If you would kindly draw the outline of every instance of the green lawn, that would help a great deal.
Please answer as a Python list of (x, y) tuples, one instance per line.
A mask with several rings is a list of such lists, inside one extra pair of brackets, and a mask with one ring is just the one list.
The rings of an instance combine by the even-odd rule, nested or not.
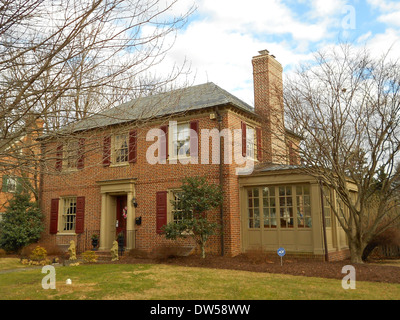
[(20, 263), (20, 259), (18, 258), (0, 258), (0, 271), (2, 270), (6, 270), (22, 268), (26, 268), (27, 266)]
[[(208, 269), (161, 265), (95, 264), (56, 268), (56, 289), (44, 290), (41, 285), (42, 278), (46, 275), (39, 269), (0, 274), (0, 300), (8, 299), (19, 300), (31, 299), (48, 300), (57, 299), (68, 300), (91, 299), (102, 300), (124, 299), (135, 300), (177, 300), (181, 299), (190, 300), (224, 300), (307, 299), (373, 299), (396, 300), (400, 299), (400, 285), (357, 281), (355, 290), (343, 290), (340, 280), (259, 273), (240, 271)], [(73, 280), (71, 285), (66, 284), (67, 279)]]

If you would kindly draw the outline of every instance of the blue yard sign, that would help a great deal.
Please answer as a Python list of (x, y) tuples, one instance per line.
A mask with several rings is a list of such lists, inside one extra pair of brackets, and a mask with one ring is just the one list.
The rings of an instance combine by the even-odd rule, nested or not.
[(281, 267), (282, 265), (282, 257), (285, 256), (286, 252), (284, 248), (280, 247), (277, 251), (277, 254), (280, 256), (281, 260)]

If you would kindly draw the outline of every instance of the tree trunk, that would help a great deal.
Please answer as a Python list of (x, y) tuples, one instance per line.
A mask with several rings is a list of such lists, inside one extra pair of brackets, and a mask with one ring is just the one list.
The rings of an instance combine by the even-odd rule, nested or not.
[(352, 238), (354, 239), (349, 239), (349, 245), (350, 249), (351, 261), (352, 263), (356, 263), (360, 264), (364, 263), (363, 258), (362, 260), (362, 255), (365, 247), (360, 240), (356, 239)]
[(205, 244), (203, 243), (201, 245), (202, 257), (204, 260), (205, 256)]

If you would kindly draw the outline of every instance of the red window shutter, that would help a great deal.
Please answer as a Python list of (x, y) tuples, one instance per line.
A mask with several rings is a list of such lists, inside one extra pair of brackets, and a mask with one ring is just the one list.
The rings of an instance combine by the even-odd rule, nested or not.
[(106, 167), (110, 165), (111, 161), (111, 136), (105, 136), (103, 140), (103, 166)]
[(79, 169), (83, 169), (84, 167), (84, 160), (85, 144), (85, 140), (84, 138), (80, 138), (78, 144), (78, 151), (77, 168)]
[(159, 235), (162, 231), (161, 227), (167, 224), (167, 191), (156, 192), (156, 231)]
[(160, 150), (159, 148), (160, 156), (159, 154), (160, 161), (161, 163), (165, 163), (168, 157), (168, 126), (166, 125), (163, 126), (160, 127), (160, 128), (164, 133), (165, 134), (160, 137)]
[(246, 157), (247, 153), (246, 146), (247, 141), (246, 132), (246, 123), (242, 122), (241, 121), (242, 138), (242, 156), (245, 157)]
[(257, 150), (257, 157), (258, 161), (261, 161), (262, 159), (262, 135), (261, 128), (256, 128)]
[(62, 144), (57, 146), (56, 157), (56, 162), (55, 167), (56, 171), (61, 171), (62, 169), (63, 151), (63, 146)]
[(137, 159), (137, 131), (135, 130), (131, 130), (129, 133), (129, 162), (132, 163), (136, 163)]
[(77, 197), (76, 212), (75, 229), (75, 233), (83, 233), (84, 231), (84, 224), (85, 204), (85, 197)]
[(190, 135), (190, 153), (191, 157), (198, 157), (199, 145), (199, 121), (195, 120), (197, 121), (191, 121), (190, 124), (190, 130), (191, 128)]
[(50, 234), (56, 234), (58, 230), (58, 217), (59, 203), (59, 199), (57, 198), (51, 200), (50, 219)]

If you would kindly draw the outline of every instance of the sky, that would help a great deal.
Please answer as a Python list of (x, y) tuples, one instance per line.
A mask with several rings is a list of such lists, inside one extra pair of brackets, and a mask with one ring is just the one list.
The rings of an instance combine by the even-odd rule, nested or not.
[(284, 77), (294, 70), (301, 63), (311, 60), (314, 52), (325, 49), (343, 42), (351, 43), (361, 47), (366, 46), (375, 54), (379, 55), (390, 48), (392, 56), (397, 57), (400, 53), (400, 0), (355, 0), (351, 1), (341, 0), (179, 0), (173, 8), (176, 13), (183, 12), (194, 5), (197, 9), (184, 27), (179, 30), (174, 45), (165, 60), (165, 67), (175, 64), (180, 64), (186, 60), (191, 72), (190, 80), (193, 85), (208, 82), (213, 82), (251, 105), (254, 103), (251, 59), (261, 50), (268, 49), (284, 67)]

